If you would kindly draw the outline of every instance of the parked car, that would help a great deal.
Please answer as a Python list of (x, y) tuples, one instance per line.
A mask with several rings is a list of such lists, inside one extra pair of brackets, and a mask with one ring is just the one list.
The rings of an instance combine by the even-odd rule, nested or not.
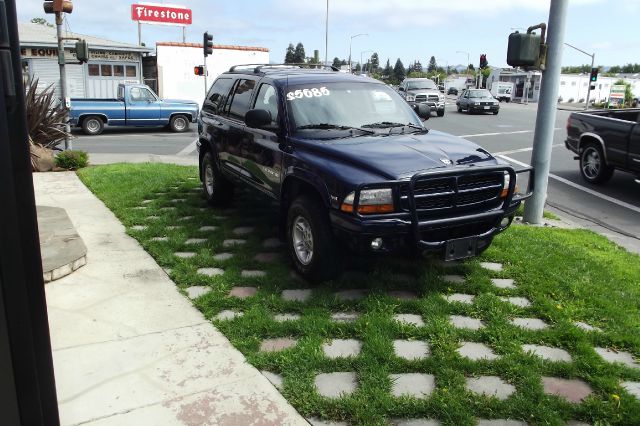
[(266, 205), (277, 202), (288, 253), (296, 271), (313, 282), (339, 276), (346, 249), (374, 255), (399, 251), (430, 252), (449, 260), (471, 257), (483, 252), (491, 243), (494, 236), (508, 228), (521, 201), (531, 194), (517, 194), (516, 183), (518, 173), (529, 173), (529, 168), (518, 172), (472, 142), (424, 127), (418, 116), (396, 92), (377, 80), (324, 70), (252, 65), (248, 67), (237, 66), (220, 75), (211, 87), (204, 102), (198, 124), (199, 171), (206, 198), (210, 205), (223, 205), (231, 202), (235, 187), (249, 188), (264, 196)]
[(86, 135), (97, 135), (101, 133), (106, 125), (113, 126), (168, 126), (173, 132), (186, 132), (189, 128), (189, 123), (196, 122), (198, 114), (198, 103), (186, 100), (174, 100), (160, 99), (148, 86), (139, 84), (119, 84), (116, 99), (71, 99), (70, 112), (70, 124), (82, 128)]
[(414, 110), (422, 117), (429, 117), (432, 110), (435, 111), (440, 118), (445, 115), (445, 97), (438, 89), (435, 83), (431, 79), (425, 78), (406, 78), (400, 85), (398, 90), (401, 95)]
[(452, 86), (448, 88), (447, 93), (449, 95), (458, 95), (458, 89), (455, 87)]
[(625, 110), (602, 110), (575, 112), (569, 116), (567, 124), (567, 137), (565, 144), (567, 148), (578, 155), (574, 158), (579, 160), (580, 173), (587, 182), (594, 183), (603, 183), (609, 180), (616, 169), (635, 174), (636, 182), (640, 183), (640, 109), (627, 109)]
[(476, 112), (490, 112), (496, 115), (499, 113), (499, 103), (491, 94), (487, 89), (465, 89), (459, 97), (456, 102), (458, 112), (462, 112), (464, 109), (469, 114)]

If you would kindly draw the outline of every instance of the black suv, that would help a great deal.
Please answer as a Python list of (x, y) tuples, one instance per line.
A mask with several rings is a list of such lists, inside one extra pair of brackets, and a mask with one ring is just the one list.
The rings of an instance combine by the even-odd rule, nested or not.
[(472, 142), (426, 128), (412, 109), (395, 91), (379, 81), (330, 70), (271, 65), (234, 66), (218, 77), (207, 94), (199, 120), (199, 141), (200, 177), (210, 205), (223, 205), (231, 200), (235, 186), (252, 188), (278, 203), (288, 252), (297, 271), (312, 281), (320, 281), (337, 276), (341, 272), (343, 248), (366, 253), (384, 253), (408, 248), (417, 253), (426, 251), (438, 253), (447, 261), (478, 255), (487, 248), (495, 235), (508, 227), (519, 204), (531, 194), (520, 194), (515, 181), (521, 172), (530, 173), (532, 169), (515, 170)]

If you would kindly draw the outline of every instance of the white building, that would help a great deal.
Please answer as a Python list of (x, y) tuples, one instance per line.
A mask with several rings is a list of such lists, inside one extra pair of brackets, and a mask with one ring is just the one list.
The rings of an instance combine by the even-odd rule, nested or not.
[(514, 91), (512, 94), (512, 101), (521, 102), (525, 102), (525, 95), (528, 102), (538, 102), (540, 93), (540, 84), (542, 76), (539, 71), (534, 71), (530, 72), (509, 68), (492, 68), (491, 72), (486, 82), (486, 88), (490, 90), (493, 82), (510, 82), (514, 84)]
[[(195, 66), (203, 65), (203, 44), (193, 43), (165, 42), (157, 42), (156, 47), (157, 87), (158, 93), (162, 98), (177, 99), (185, 99), (198, 102), (201, 106), (205, 96), (204, 77), (193, 74)], [(208, 70), (207, 83), (209, 88), (219, 74), (229, 70), (231, 66), (245, 64), (269, 64), (269, 49), (261, 47), (214, 45), (212, 54), (207, 57), (206, 65)], [(149, 77), (145, 71), (145, 77)]]
[[(78, 37), (86, 40), (90, 50), (90, 58), (87, 64), (78, 64), (75, 55), (75, 40), (65, 40), (65, 49), (67, 85), (67, 97), (107, 98), (116, 96), (117, 85), (124, 82), (137, 83), (142, 82), (142, 55), (153, 50), (143, 46), (132, 45), (80, 34), (65, 32), (64, 37)], [(60, 96), (60, 77), (58, 61), (58, 45), (55, 27), (31, 23), (19, 23), (19, 33), (23, 75), (24, 79), (35, 78), (39, 79), (39, 89), (53, 85), (57, 96)]]

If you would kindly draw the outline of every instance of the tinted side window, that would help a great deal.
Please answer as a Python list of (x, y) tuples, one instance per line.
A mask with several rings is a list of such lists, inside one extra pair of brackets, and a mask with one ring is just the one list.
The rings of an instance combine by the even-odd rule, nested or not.
[(255, 87), (255, 81), (251, 80), (240, 80), (236, 86), (229, 111), (229, 117), (234, 118), (239, 120), (243, 120), (246, 113), (250, 108), (250, 102), (254, 87)]
[(259, 109), (263, 109), (269, 111), (271, 115), (273, 124), (277, 124), (278, 120), (278, 103), (276, 91), (272, 85), (266, 84), (262, 84), (259, 89), (256, 99), (254, 108)]
[(230, 89), (233, 84), (233, 79), (229, 78), (218, 78), (212, 86), (210, 90), (203, 106), (203, 110), (215, 114), (222, 110), (228, 97)]

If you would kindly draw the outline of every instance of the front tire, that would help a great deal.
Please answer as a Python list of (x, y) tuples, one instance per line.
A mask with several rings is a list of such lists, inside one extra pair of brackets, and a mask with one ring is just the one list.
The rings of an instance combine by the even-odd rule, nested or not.
[(82, 128), (84, 133), (91, 136), (98, 135), (102, 133), (104, 129), (104, 121), (98, 116), (88, 116), (83, 119), (82, 124)]
[(499, 111), (500, 110), (497, 110), (493, 112), (493, 115), (498, 115)]
[(223, 177), (214, 163), (212, 155), (210, 152), (206, 152), (202, 158), (201, 167), (201, 178), (206, 200), (209, 205), (216, 206), (223, 206), (229, 204), (233, 197), (234, 188), (232, 184)]
[(443, 117), (445, 115), (445, 111), (443, 108), (442, 110), (438, 110), (437, 112), (437, 116), (439, 117)]
[(462, 109), (460, 105), (457, 105), (457, 111), (458, 113), (462, 113)]
[(296, 271), (306, 279), (316, 283), (338, 277), (342, 271), (342, 263), (333, 236), (326, 207), (316, 198), (306, 195), (302, 195), (295, 199), (291, 204), (288, 210), (286, 228), (286, 239), (290, 258)]
[(603, 183), (607, 181), (613, 176), (614, 168), (606, 164), (603, 152), (600, 146), (594, 143), (589, 143), (581, 150), (580, 161), (580, 171), (584, 179), (588, 182), (596, 184)]
[(184, 115), (179, 114), (171, 117), (169, 125), (171, 131), (178, 133), (186, 132), (189, 128), (189, 122), (188, 118)]

